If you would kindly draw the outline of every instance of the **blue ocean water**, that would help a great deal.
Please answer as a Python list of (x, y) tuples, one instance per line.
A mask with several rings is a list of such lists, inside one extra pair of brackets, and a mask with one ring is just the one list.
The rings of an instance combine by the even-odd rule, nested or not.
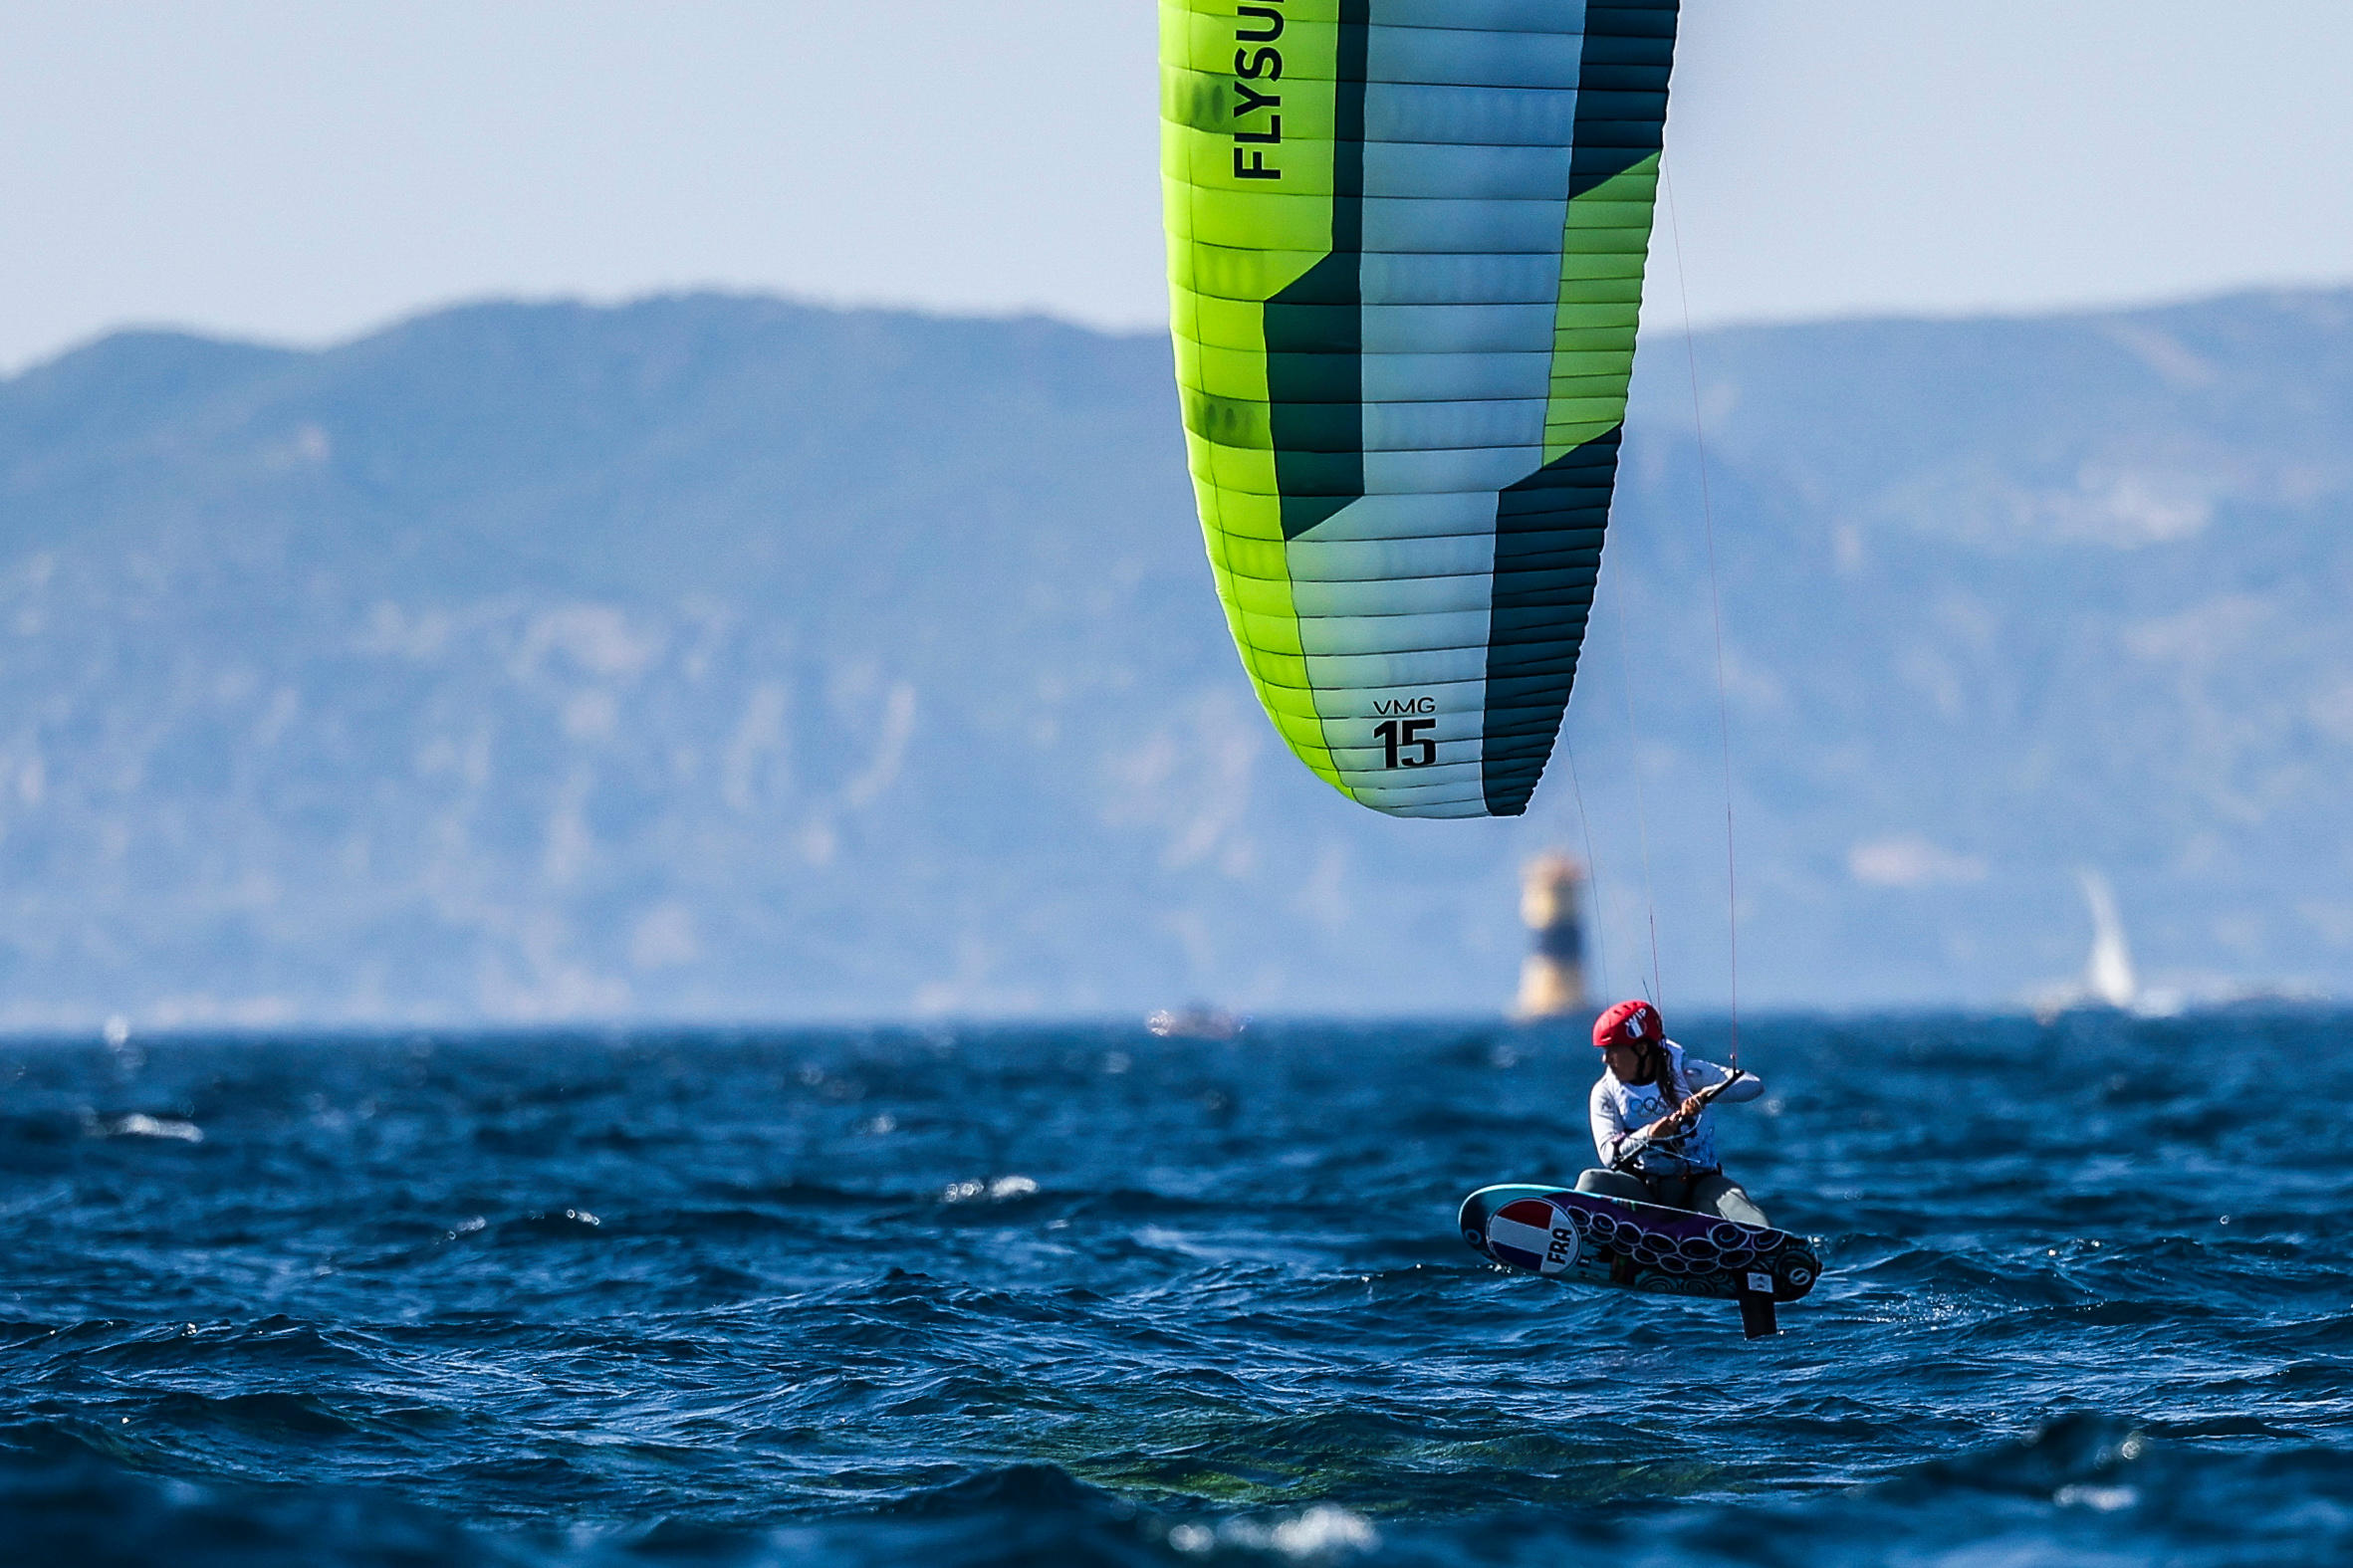
[[(1592, 1051), (1571, 1036), (1488, 1024), (1257, 1025), (1235, 1043), (1160, 1041), (1133, 1027), (468, 1037), (198, 1039), (0, 1043), (0, 1556), (33, 1563), (873, 1564), (1360, 1562), (1368, 1564), (2339, 1564), (2353, 1560), (2352, 1017), (2280, 1010), (2183, 1018), (1763, 1020), (1744, 1029), (1743, 1060), (1767, 1078), (1765, 1099), (1718, 1113), (1728, 1163), (1782, 1227), (1821, 1237), (1829, 1273), (1774, 1339), (1744, 1342), (1733, 1306), (1556, 1285), (1488, 1266), (1454, 1232), (1459, 1198), (1492, 1181), (1569, 1179), (1584, 1161)], [(1680, 1030), (1696, 1051), (1722, 1057), (1722, 1022)]]

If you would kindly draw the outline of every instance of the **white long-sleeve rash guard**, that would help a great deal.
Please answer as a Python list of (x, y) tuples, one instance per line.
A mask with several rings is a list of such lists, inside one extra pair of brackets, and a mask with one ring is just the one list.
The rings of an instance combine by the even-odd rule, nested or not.
[[(1631, 1135), (1661, 1118), (1681, 1102), (1664, 1100), (1657, 1083), (1627, 1087), (1606, 1069), (1591, 1091), (1589, 1104), (1592, 1133), (1601, 1164), (1607, 1168)], [(1720, 1168), (1709, 1110), (1702, 1110), (1695, 1127), (1678, 1137), (1650, 1142), (1635, 1156), (1634, 1166), (1647, 1174), (1673, 1176)], [(1672, 1065), (1674, 1078), (1686, 1095), (1728, 1080), (1732, 1070), (1714, 1063), (1686, 1057), (1683, 1048), (1669, 1040), (1663, 1043)], [(1744, 1074), (1742, 1081), (1723, 1091), (1713, 1103), (1741, 1103), (1756, 1099), (1764, 1090), (1762, 1079)]]

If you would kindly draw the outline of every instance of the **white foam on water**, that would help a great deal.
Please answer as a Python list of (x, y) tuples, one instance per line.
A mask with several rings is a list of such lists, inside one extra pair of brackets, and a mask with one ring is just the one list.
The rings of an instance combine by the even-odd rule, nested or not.
[(156, 1118), (138, 1112), (115, 1119), (106, 1125), (109, 1136), (146, 1137), (197, 1143), (202, 1142), (204, 1135), (196, 1124), (184, 1120)]
[[(1374, 1551), (1380, 1544), (1380, 1537), (1370, 1522), (1347, 1509), (1332, 1504), (1316, 1504), (1298, 1515), (1269, 1525), (1251, 1518), (1231, 1518), (1220, 1524), (1212, 1542), (1240, 1548), (1263, 1551), (1272, 1550), (1296, 1560), (1325, 1560), (1349, 1553)], [(1184, 1551), (1207, 1551), (1210, 1543), (1191, 1545), (1210, 1533), (1197, 1526), (1178, 1526), (1189, 1532), (1181, 1543), (1172, 1529), (1169, 1542)]]
[(1333, 1555), (1345, 1552), (1374, 1550), (1379, 1544), (1378, 1533), (1368, 1521), (1342, 1507), (1317, 1504), (1296, 1518), (1278, 1524), (1272, 1532), (1272, 1545), (1290, 1557), (1300, 1558)]

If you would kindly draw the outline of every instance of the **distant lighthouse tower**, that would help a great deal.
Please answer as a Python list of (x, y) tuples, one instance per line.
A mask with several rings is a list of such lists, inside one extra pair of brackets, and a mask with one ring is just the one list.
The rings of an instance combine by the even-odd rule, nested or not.
[(1559, 851), (1546, 851), (1528, 862), (1523, 871), (1522, 915), (1532, 934), (1532, 950), (1524, 963), (1515, 1013), (1522, 1018), (1553, 1017), (1578, 1011), (1587, 1006), (1583, 966), (1582, 893), (1587, 877), (1582, 863)]

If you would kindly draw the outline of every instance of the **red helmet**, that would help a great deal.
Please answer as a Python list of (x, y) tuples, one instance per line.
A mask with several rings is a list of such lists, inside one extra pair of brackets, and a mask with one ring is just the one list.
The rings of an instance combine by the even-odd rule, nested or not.
[(1600, 1015), (1593, 1026), (1592, 1039), (1596, 1048), (1605, 1048), (1614, 1043), (1635, 1044), (1655, 1043), (1665, 1039), (1664, 1023), (1658, 1009), (1646, 1001), (1630, 1000), (1615, 1005)]

